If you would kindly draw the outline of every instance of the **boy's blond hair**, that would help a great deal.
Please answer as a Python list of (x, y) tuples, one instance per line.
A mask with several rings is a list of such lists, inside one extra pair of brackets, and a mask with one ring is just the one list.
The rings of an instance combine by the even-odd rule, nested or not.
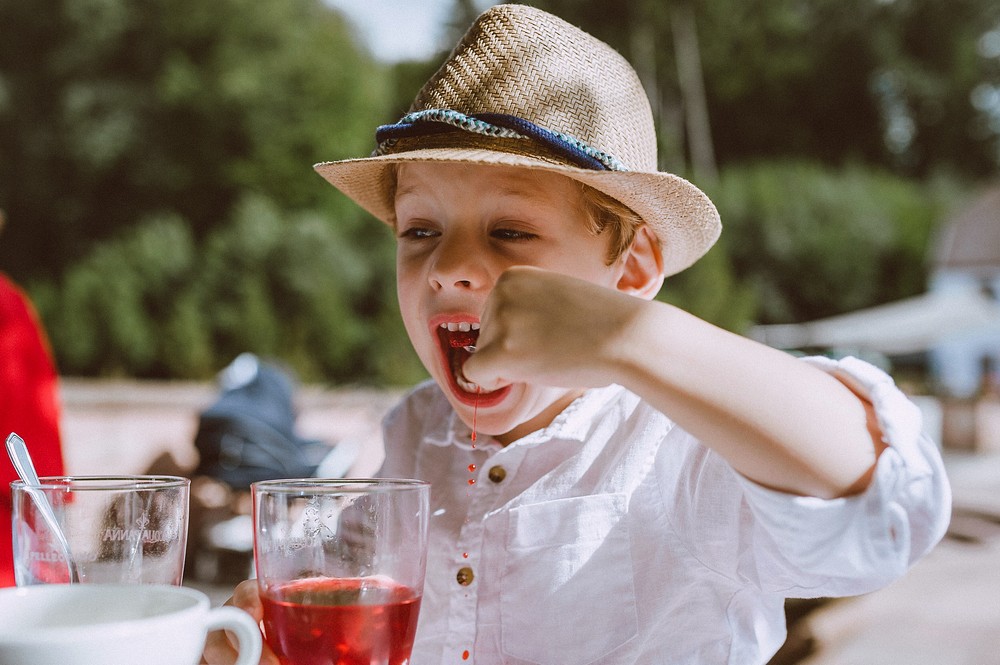
[(612, 265), (628, 251), (638, 230), (645, 223), (641, 217), (627, 206), (616, 199), (586, 184), (576, 181), (579, 188), (584, 213), (588, 221), (588, 228), (595, 234), (608, 233), (608, 253), (606, 257), (607, 265)]

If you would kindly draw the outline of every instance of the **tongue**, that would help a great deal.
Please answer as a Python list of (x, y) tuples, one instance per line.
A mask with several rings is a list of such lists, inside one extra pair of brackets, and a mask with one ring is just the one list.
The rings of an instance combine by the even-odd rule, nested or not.
[(449, 332), (448, 338), (449, 344), (451, 348), (462, 348), (475, 345), (478, 336), (478, 332), (468, 331), (457, 331), (453, 332)]

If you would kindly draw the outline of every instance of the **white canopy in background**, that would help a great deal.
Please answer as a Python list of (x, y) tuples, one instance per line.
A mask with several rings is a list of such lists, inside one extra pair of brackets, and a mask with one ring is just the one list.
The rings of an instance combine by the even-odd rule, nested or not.
[(1000, 304), (975, 289), (931, 293), (837, 316), (799, 324), (766, 325), (754, 326), (749, 332), (750, 337), (773, 347), (784, 349), (794, 349), (815, 347), (826, 348), (853, 349), (896, 356), (926, 351), (945, 341), (970, 333), (994, 331), (1000, 336)]

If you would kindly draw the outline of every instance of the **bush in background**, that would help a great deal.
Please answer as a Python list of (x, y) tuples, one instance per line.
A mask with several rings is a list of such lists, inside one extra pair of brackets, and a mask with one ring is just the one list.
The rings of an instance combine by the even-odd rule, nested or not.
[[(154, 218), (145, 221), (126, 234), (102, 244), (69, 271), (59, 285), (45, 284), (30, 289), (48, 329), (60, 369), (64, 374), (172, 378), (207, 378), (244, 350), (283, 359), (305, 380), (376, 383), (414, 377), (416, 360), (401, 352), (403, 332), (389, 332), (396, 304), (380, 297), (376, 303), (368, 300), (375, 272), (391, 274), (392, 264), (384, 265), (387, 251), (372, 252), (383, 259), (372, 264), (366, 250), (355, 246), (348, 229), (308, 212), (283, 218), (276, 207), (263, 197), (249, 197), (238, 206), (232, 222), (210, 235), (202, 245), (195, 244), (185, 222), (177, 218)], [(387, 366), (378, 349), (389, 349), (394, 361)]]
[(752, 319), (763, 324), (805, 321), (850, 311), (923, 293), (926, 288), (929, 253), (937, 228), (965, 194), (955, 180), (941, 175), (926, 182), (898, 177), (881, 170), (860, 166), (834, 169), (807, 162), (781, 161), (757, 163), (724, 169), (717, 184), (706, 189), (720, 210), (723, 223), (724, 247), (733, 282), (752, 289), (755, 299)]

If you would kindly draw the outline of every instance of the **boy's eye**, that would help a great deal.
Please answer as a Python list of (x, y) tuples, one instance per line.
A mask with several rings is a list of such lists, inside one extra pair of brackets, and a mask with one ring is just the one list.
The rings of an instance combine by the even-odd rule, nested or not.
[(438, 235), (438, 232), (429, 228), (413, 226), (415, 227), (409, 227), (401, 231), (398, 236), (399, 238), (420, 239), (430, 238)]
[(501, 240), (509, 240), (513, 241), (522, 240), (530, 240), (538, 237), (536, 234), (521, 230), (509, 228), (500, 228), (492, 230), (491, 234), (493, 237)]

